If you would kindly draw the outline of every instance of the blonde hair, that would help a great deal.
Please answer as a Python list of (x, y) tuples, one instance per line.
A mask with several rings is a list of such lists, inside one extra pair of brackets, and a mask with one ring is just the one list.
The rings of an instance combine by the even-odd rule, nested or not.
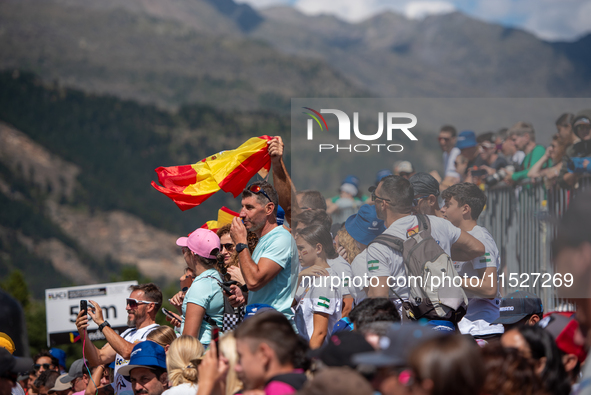
[(146, 337), (147, 340), (150, 340), (164, 347), (171, 344), (177, 337), (175, 331), (170, 327), (165, 325), (161, 325), (150, 332)]
[(220, 353), (224, 355), (228, 359), (229, 365), (229, 369), (226, 378), (226, 395), (232, 395), (244, 388), (243, 387), (243, 383), (240, 381), (234, 368), (238, 359), (236, 348), (236, 340), (232, 332), (228, 332), (222, 336), (219, 341), (219, 347)]
[(184, 383), (197, 384), (198, 380), (198, 372), (197, 368), (204, 353), (204, 346), (195, 338), (188, 335), (183, 335), (172, 342), (166, 356), (166, 360), (168, 375), (168, 379), (172, 386), (177, 386)]
[(347, 261), (351, 264), (354, 259), (361, 251), (361, 250), (356, 240), (347, 232), (345, 228), (341, 228), (337, 233), (338, 241), (339, 245), (345, 249), (347, 253)]

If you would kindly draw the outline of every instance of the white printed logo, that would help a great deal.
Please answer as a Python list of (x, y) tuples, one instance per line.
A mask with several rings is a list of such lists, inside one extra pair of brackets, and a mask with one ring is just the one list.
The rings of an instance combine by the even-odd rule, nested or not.
[(514, 306), (506, 306), (504, 307), (500, 307), (500, 311), (514, 311)]

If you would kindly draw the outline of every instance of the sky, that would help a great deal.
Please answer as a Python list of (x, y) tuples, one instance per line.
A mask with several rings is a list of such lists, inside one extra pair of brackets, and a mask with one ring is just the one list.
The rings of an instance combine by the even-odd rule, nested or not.
[(397, 12), (413, 19), (419, 19), (431, 14), (445, 13), (459, 11), (481, 20), (522, 29), (532, 33), (542, 39), (550, 41), (571, 41), (591, 32), (591, 0), (237, 0), (237, 2), (247, 3), (256, 8), (263, 8), (276, 5), (290, 5), (302, 12), (309, 15), (330, 14), (350, 22), (358, 22), (377, 14), (388, 10)]

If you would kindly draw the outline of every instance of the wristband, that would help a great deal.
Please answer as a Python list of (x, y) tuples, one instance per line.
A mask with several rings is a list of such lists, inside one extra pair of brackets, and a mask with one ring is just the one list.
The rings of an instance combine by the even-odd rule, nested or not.
[(109, 322), (105, 320), (102, 324), (100, 324), (98, 328), (101, 333), (102, 333), (104, 328), (106, 327), (110, 327), (111, 329), (111, 325), (108, 323)]

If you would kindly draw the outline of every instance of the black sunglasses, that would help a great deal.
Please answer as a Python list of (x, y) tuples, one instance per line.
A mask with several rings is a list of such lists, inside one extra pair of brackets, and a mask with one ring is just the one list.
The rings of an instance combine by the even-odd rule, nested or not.
[(255, 194), (262, 194), (270, 201), (268, 202), (272, 202), (271, 198), (268, 196), (266, 192), (262, 189), (260, 185), (254, 185), (254, 184), (247, 187), (247, 189), (248, 191)]
[(368, 189), (371, 194), (371, 198), (374, 202), (378, 200), (381, 200), (390, 203), (390, 201), (391, 200), (380, 197), (375, 194), (376, 187), (373, 186)]
[(49, 370), (52, 365), (50, 364), (44, 363), (46, 364), (35, 364), (34, 366), (34, 370), (39, 370), (42, 366), (44, 369), (45, 370)]

